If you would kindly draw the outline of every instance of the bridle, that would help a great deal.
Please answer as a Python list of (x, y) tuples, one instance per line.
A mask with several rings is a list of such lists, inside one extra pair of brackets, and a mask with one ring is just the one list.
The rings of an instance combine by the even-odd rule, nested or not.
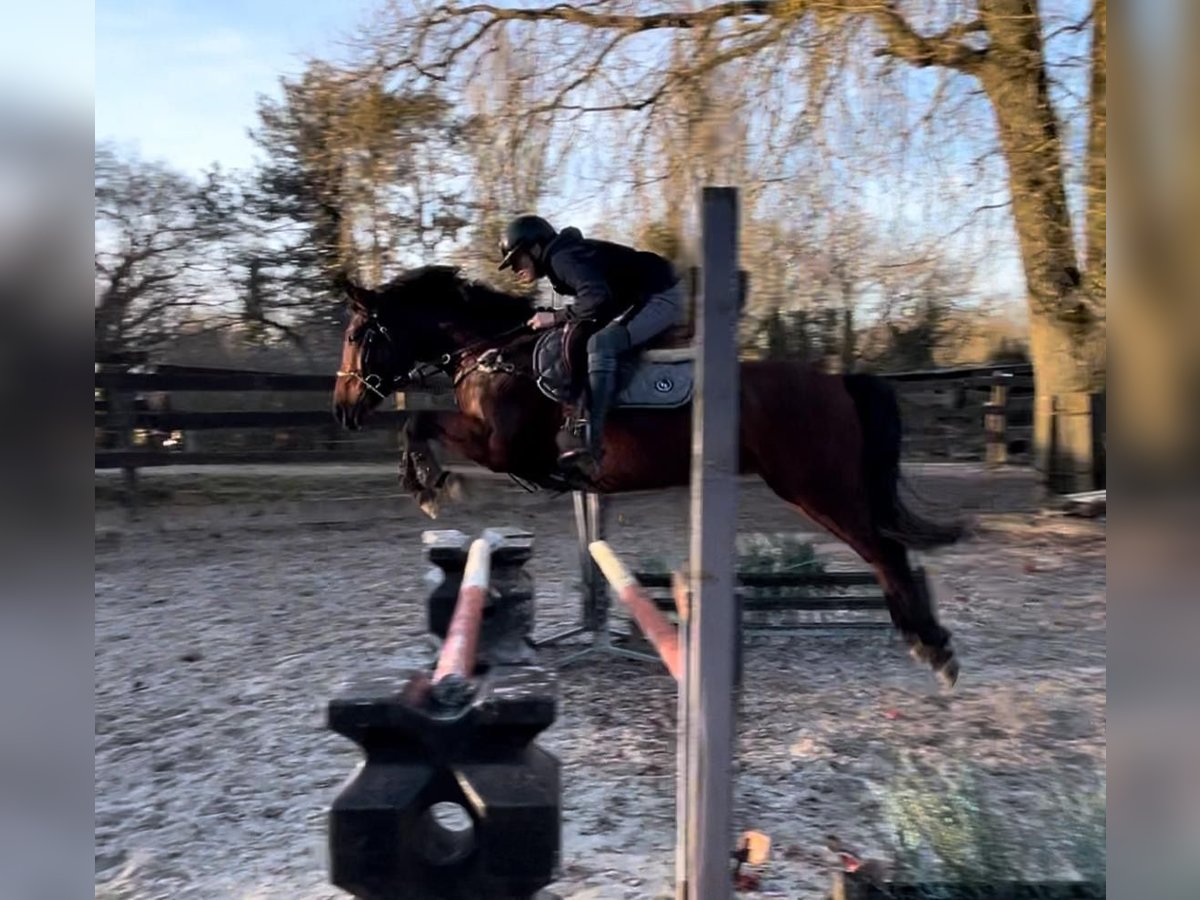
[(350, 377), (385, 401), (389, 393), (410, 383), (423, 383), (426, 377), (437, 372), (441, 372), (459, 381), (464, 373), (455, 378), (454, 368), (464, 358), (477, 350), (528, 330), (528, 325), (523, 323), (500, 334), (476, 341), (443, 355), (436, 361), (420, 362), (406, 373), (393, 376), (385, 392), (383, 378), (376, 373), (364, 374), (371, 346), (377, 334), (384, 341), (390, 350), (395, 351), (395, 343), (389, 330), (379, 318), (377, 313), (372, 312), (349, 339), (351, 343), (361, 343), (359, 354), (359, 367), (337, 371), (337, 377)]
[(395, 351), (395, 344), (388, 328), (379, 319), (377, 313), (372, 312), (350, 337), (349, 341), (354, 344), (360, 344), (359, 357), (359, 367), (337, 371), (336, 376), (352, 378), (365, 388), (375, 394), (382, 400), (386, 400), (389, 393), (409, 381), (409, 373), (393, 377), (387, 392), (383, 390), (383, 378), (376, 373), (364, 374), (363, 370), (376, 335), (384, 341), (389, 349)]

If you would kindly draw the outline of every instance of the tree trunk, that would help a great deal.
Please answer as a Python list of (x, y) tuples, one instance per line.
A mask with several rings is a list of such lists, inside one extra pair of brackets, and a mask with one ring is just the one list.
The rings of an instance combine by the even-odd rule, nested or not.
[(1000, 142), (1007, 162), (1014, 220), (1026, 278), (1030, 316), (1030, 349), (1035, 372), (1034, 463), (1053, 490), (1084, 490), (1093, 487), (1093, 447), (1089, 397), (1103, 389), (1105, 374), (1105, 335), (1080, 274), (1066, 195), (1058, 121), (1051, 104), (1040, 33), (1040, 18), (1033, 0), (997, 0), (982, 7), (991, 46), (978, 74), (995, 110)]
[(1090, 85), (1087, 161), (1087, 205), (1086, 212), (1087, 262), (1086, 285), (1092, 296), (1101, 307), (1106, 306), (1107, 284), (1106, 278), (1107, 208), (1106, 174), (1107, 170), (1107, 65), (1107, 0), (1096, 0), (1093, 12), (1093, 34), (1091, 87)]
[(1049, 315), (1030, 316), (1030, 348), (1035, 376), (1034, 434), (1033, 438), (1034, 466), (1050, 489), (1057, 492), (1087, 491), (1102, 486), (1098, 478), (1101, 464), (1097, 456), (1095, 404), (1103, 401), (1104, 377), (1092, 362), (1104, 357), (1104, 334), (1096, 330), (1082, 332)]

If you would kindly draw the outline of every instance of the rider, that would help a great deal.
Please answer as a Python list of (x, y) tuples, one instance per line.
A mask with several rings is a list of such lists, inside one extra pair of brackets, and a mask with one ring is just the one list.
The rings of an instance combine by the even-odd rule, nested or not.
[(574, 304), (565, 309), (537, 312), (528, 323), (535, 331), (571, 321), (584, 323), (590, 333), (587, 343), (588, 391), (588, 439), (586, 443), (570, 434), (559, 464), (578, 467), (591, 475), (601, 463), (605, 417), (616, 394), (617, 370), (621, 355), (644, 344), (678, 322), (684, 306), (683, 288), (671, 262), (660, 255), (611, 242), (583, 237), (578, 228), (570, 227), (557, 231), (547, 220), (535, 215), (522, 215), (509, 222), (502, 240), (500, 271), (511, 267), (521, 282), (531, 283), (545, 275), (557, 293), (574, 297)]

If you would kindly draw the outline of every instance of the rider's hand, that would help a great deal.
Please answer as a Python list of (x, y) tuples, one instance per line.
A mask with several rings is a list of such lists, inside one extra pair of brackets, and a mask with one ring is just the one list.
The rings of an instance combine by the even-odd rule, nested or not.
[(554, 312), (550, 311), (539, 311), (526, 323), (534, 330), (540, 330), (552, 327), (556, 324), (556, 318)]

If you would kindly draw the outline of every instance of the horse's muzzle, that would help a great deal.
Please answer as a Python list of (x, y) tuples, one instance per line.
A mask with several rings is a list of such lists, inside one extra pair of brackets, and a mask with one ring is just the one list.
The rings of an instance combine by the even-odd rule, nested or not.
[(351, 431), (357, 431), (361, 426), (364, 415), (362, 402), (350, 403), (342, 403), (334, 402), (333, 407), (333, 414), (336, 421), (344, 428)]

